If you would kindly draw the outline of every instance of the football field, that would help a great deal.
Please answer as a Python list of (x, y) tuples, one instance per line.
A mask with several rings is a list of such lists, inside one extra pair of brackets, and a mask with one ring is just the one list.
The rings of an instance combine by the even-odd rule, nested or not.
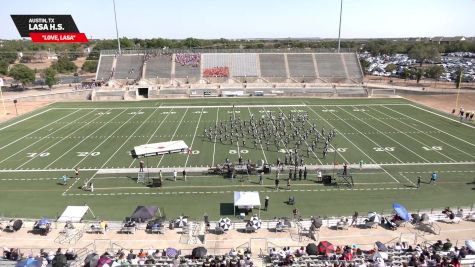
[[(271, 198), (270, 210), (262, 213), (262, 217), (289, 216), (292, 207), (284, 203), (290, 195), (296, 197), (296, 205), (304, 216), (350, 214), (356, 210), (360, 212), (390, 210), (392, 202), (399, 201), (411, 209), (425, 209), (449, 206), (472, 206), (475, 202), (475, 127), (473, 123), (461, 123), (455, 118), (402, 99), (356, 99), (334, 100), (310, 99), (230, 99), (169, 100), (134, 102), (57, 103), (0, 125), (0, 215), (27, 217), (55, 217), (68, 205), (80, 205), (87, 203), (100, 218), (121, 219), (130, 214), (136, 205), (155, 204), (172, 217), (184, 214), (198, 218), (206, 212), (213, 218), (232, 214), (233, 191), (260, 191), (262, 203), (265, 195)], [(231, 179), (208, 174), (206, 169), (224, 163), (226, 158), (235, 163), (239, 157), (255, 162), (262, 160), (275, 165), (277, 159), (283, 159), (287, 148), (269, 145), (224, 141), (206, 137), (203, 130), (233, 119), (248, 120), (252, 117), (260, 118), (279, 113), (286, 114), (308, 114), (308, 125), (315, 124), (317, 129), (335, 130), (336, 134), (325, 157), (319, 152), (322, 144), (309, 154), (304, 153), (303, 160), (309, 171), (308, 180), (292, 180), (290, 190), (281, 182), (279, 191), (274, 188), (274, 173), (265, 176), (264, 185), (259, 185), (257, 175)], [(139, 160), (132, 158), (130, 152), (134, 146), (183, 139), (193, 152), (144, 158), (146, 176), (157, 177), (160, 169), (165, 177), (164, 188), (151, 188), (137, 181)], [(334, 175), (344, 163), (349, 163), (355, 186), (326, 186), (315, 182), (317, 168), (325, 169), (326, 174)], [(80, 190), (84, 182), (94, 182), (94, 192)], [(435, 184), (428, 184), (431, 172), (437, 172), (439, 178)], [(183, 169), (200, 171), (189, 171), (187, 181), (182, 180), (181, 173)], [(66, 186), (60, 184), (63, 174), (71, 177)], [(74, 167), (80, 168), (80, 179), (74, 179)], [(423, 181), (420, 189), (415, 188), (418, 175)], [(173, 181), (172, 170), (179, 172), (178, 181)]]

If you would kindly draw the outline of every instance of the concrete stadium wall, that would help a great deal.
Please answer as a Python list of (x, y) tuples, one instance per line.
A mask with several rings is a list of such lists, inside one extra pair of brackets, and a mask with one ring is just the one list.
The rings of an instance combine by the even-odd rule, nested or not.
[(92, 90), (77, 90), (77, 91), (50, 93), (40, 94), (36, 95), (32, 95), (11, 97), (5, 98), (5, 100), (11, 100), (16, 99), (20, 101), (54, 101), (52, 102), (59, 101), (80, 101), (91, 100)]

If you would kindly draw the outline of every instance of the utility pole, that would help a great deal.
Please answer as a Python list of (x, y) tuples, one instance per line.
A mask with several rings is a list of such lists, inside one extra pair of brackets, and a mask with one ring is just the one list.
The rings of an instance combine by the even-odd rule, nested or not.
[(340, 47), (341, 39), (340, 41), (341, 35), (341, 28), (342, 16), (343, 0), (341, 0), (340, 11), (339, 29), (338, 38), (338, 53), (340, 53)]
[(118, 51), (120, 55), (121, 53), (121, 51), (120, 42), (118, 29), (117, 20), (116, 11), (115, 0), (113, 0), (114, 16), (115, 20), (116, 34), (118, 46)]

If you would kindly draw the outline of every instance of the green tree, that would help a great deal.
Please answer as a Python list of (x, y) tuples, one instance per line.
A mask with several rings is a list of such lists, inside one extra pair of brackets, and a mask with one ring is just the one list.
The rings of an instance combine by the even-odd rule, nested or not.
[(360, 63), (360, 64), (364, 72), (367, 73), (367, 69), (368, 69), (370, 65), (370, 61), (369, 63), (366, 59), (361, 58), (359, 59)]
[(51, 65), (51, 67), (55, 69), (58, 73), (71, 73), (76, 72), (76, 65), (66, 57), (60, 57), (56, 62)]
[(21, 64), (17, 64), (12, 67), (9, 72), (9, 76), (13, 77), (15, 80), (20, 82), (24, 85), (32, 83), (35, 79), (35, 72), (29, 68), (25, 65)]
[(427, 60), (436, 61), (440, 59), (440, 54), (437, 48), (433, 46), (421, 45), (420, 44), (413, 46), (408, 52), (408, 56), (414, 59), (421, 64), (419, 65), (422, 66), (423, 62)]
[(394, 64), (388, 64), (385, 69), (386, 72), (392, 72), (396, 70), (397, 68), (398, 67)]
[(424, 75), (424, 69), (416, 69), (414, 72), (414, 76), (417, 82), (418, 84)]
[(436, 65), (429, 67), (426, 71), (426, 75), (428, 78), (435, 79), (439, 79), (441, 75), (445, 72), (445, 70), (442, 66), (438, 65)]
[(406, 81), (409, 77), (410, 79), (411, 74), (411, 70), (407, 68), (404, 68), (401, 74), (401, 78), (405, 79)]
[(98, 63), (98, 61), (96, 60), (86, 60), (83, 65), (82, 68), (83, 71), (91, 73), (95, 73), (97, 69)]
[(9, 66), (8, 62), (4, 61), (5, 60), (0, 60), (0, 74), (5, 75), (9, 74), (8, 73), (8, 66)]
[(49, 88), (52, 89), (53, 85), (57, 84), (58, 80), (57, 81), (56, 75), (57, 73), (55, 69), (51, 67), (45, 69), (43, 75), (45, 80), (46, 86), (47, 84)]

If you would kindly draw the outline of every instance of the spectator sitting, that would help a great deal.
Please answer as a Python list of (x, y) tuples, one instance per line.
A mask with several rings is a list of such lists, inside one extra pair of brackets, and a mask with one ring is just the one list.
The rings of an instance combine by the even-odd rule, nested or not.
[(68, 248), (65, 254), (67, 260), (75, 260), (77, 258), (77, 254), (75, 253), (74, 252), (71, 248)]
[(136, 255), (140, 258), (145, 258), (147, 256), (145, 251), (142, 249), (140, 249), (139, 253)]
[(443, 243), (442, 250), (444, 251), (448, 251), (452, 248), (452, 244), (448, 238), (444, 244)]
[(127, 259), (129, 262), (134, 258), (136, 257), (136, 254), (134, 254), (132, 249), (130, 249), (128, 256), (127, 254)]

